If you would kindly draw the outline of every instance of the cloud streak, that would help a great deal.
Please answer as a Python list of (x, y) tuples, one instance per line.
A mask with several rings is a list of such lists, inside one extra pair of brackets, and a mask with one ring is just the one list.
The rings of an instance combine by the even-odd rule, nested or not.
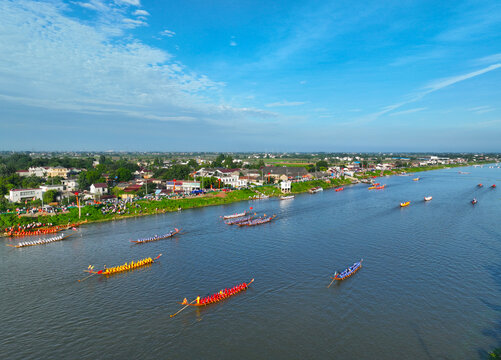
[(280, 101), (282, 102), (277, 102), (271, 103), (264, 105), (267, 107), (288, 107), (299, 106), (304, 104), (307, 102), (297, 102), (299, 101), (294, 102), (284, 101)]

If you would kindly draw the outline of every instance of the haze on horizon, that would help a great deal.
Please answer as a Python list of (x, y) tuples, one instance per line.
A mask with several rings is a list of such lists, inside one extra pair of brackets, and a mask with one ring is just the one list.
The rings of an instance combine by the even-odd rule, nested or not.
[(63, 1), (0, 0), (0, 150), (42, 150), (213, 151), (472, 151), (499, 152), (501, 131), (501, 3), (494, 1), (409, 1), (399, 4), (387, 1), (370, 1), (356, 3), (349, 1), (221, 1), (85, 0)]

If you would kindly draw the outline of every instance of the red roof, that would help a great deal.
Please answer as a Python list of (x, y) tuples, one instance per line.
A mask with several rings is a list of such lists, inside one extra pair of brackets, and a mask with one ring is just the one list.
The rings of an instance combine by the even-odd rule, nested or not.
[(17, 170), (19, 171), (15, 171), (18, 172), (30, 172), (27, 170)]
[(95, 188), (107, 188), (107, 185), (104, 183), (95, 183), (97, 184), (93, 184)]

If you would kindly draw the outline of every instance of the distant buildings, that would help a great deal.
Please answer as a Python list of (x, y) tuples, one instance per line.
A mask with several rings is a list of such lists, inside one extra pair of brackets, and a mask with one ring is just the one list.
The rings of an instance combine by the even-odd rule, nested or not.
[(12, 202), (20, 202), (26, 200), (31, 200), (35, 199), (42, 200), (43, 193), (43, 189), (37, 188), (39, 189), (14, 189), (10, 190), (9, 195), (9, 201)]

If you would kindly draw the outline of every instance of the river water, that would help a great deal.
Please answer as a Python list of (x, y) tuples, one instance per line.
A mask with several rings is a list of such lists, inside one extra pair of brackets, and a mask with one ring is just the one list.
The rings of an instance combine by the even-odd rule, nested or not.
[[(16, 249), (3, 245), (17, 242), (0, 238), (0, 359), (278, 359), (482, 359), (486, 351), (501, 345), (501, 189), (489, 188), (494, 182), (501, 186), (501, 168), (479, 168), (449, 169), (422, 173), (407, 177), (399, 176), (380, 178), (386, 189), (369, 191), (364, 184), (346, 187), (341, 193), (330, 190), (312, 195), (302, 194), (291, 200), (266, 199), (84, 226), (70, 239), (52, 244)], [(254, 283), (248, 290), (222, 302), (198, 309), (191, 307), (173, 318), (169, 317), (181, 307), (177, 302), (186, 297), (190, 300), (253, 279)], [(108, 277), (93, 277), (78, 283), (89, 264), (112, 266), (163, 253), (158, 263), (141, 269)], [(250, 208), (260, 213), (278, 214), (274, 222), (246, 229), (224, 225), (219, 216), (242, 211)], [(327, 288), (334, 271), (343, 269), (362, 258), (364, 267), (351, 278)], [(175, 227), (182, 228), (184, 233), (176, 238), (140, 245), (131, 245), (129, 240), (165, 233)], [(411, 201), (410, 207), (400, 208), (399, 202)], [(427, 194), (434, 197), (429, 203), (422, 200)], [(475, 196), (479, 203), (474, 206), (469, 202)]]

